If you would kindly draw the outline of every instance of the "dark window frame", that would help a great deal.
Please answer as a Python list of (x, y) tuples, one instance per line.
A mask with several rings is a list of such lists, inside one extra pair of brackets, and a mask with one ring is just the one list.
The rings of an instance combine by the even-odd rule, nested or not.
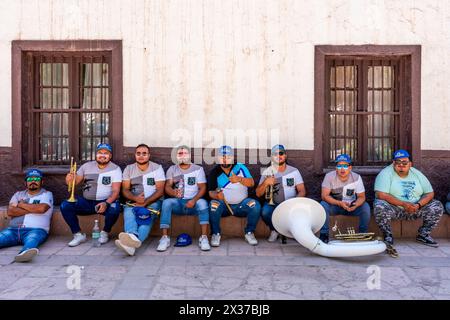
[[(327, 60), (331, 57), (336, 58), (349, 56), (358, 57), (400, 58), (405, 60), (405, 75), (406, 83), (401, 84), (406, 87), (406, 94), (402, 103), (404, 104), (403, 113), (400, 120), (400, 148), (408, 148), (411, 153), (412, 158), (416, 167), (420, 167), (421, 158), (420, 139), (420, 103), (421, 49), (421, 45), (353, 45), (343, 46), (325, 45), (315, 46), (315, 63), (314, 67), (315, 71), (314, 110), (314, 169), (317, 174), (322, 174), (327, 171), (331, 170), (324, 153), (326, 149), (323, 144), (328, 143), (327, 138), (327, 118), (326, 95), (327, 82), (326, 74)], [(362, 166), (360, 167), (355, 167), (355, 171), (363, 173), (374, 174), (380, 171), (383, 166)]]
[[(14, 160), (13, 167), (13, 172), (20, 173), (32, 164), (33, 157), (23, 150), (22, 143), (23, 139), (28, 139), (25, 127), (23, 113), (28, 111), (30, 95), (26, 86), (29, 68), (26, 64), (31, 60), (26, 58), (27, 52), (63, 52), (68, 53), (74, 56), (84, 53), (108, 52), (111, 56), (111, 82), (110, 86), (111, 94), (110, 98), (112, 119), (110, 119), (111, 141), (114, 151), (114, 159), (120, 161), (123, 157), (123, 105), (122, 62), (122, 40), (57, 40), (53, 41), (47, 40), (13, 40), (12, 45), (12, 150)], [(60, 170), (65, 172), (66, 165), (45, 165), (40, 167), (45, 171), (58, 173)]]

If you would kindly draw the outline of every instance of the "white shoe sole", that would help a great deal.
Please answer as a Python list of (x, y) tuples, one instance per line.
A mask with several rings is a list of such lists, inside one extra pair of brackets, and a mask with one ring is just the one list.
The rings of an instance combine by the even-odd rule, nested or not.
[(136, 253), (133, 251), (130, 252), (126, 247), (124, 247), (120, 240), (115, 240), (115, 245), (119, 248), (121, 249), (125, 252), (130, 256), (132, 256)]
[(77, 243), (73, 244), (69, 243), (68, 246), (71, 247), (75, 247), (87, 241), (87, 238), (84, 238), (86, 239), (80, 241)]
[(15, 256), (15, 262), (26, 262), (30, 261), (38, 254), (39, 250), (36, 248), (32, 248), (23, 253), (23, 254)]
[(136, 249), (140, 247), (142, 243), (140, 242), (142, 241), (135, 241), (128, 233), (122, 232), (119, 235), (119, 240), (125, 245), (131, 247), (136, 248)]

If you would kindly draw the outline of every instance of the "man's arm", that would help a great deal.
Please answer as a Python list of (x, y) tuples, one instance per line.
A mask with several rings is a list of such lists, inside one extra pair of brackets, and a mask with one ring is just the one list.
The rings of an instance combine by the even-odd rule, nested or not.
[(173, 179), (167, 179), (165, 183), (165, 185), (164, 190), (166, 194), (172, 197), (177, 197), (177, 193), (175, 189), (172, 188), (174, 182)]
[(29, 213), (42, 214), (46, 212), (50, 207), (49, 205), (45, 203), (35, 204), (31, 204), (20, 202), (17, 204), (17, 208), (22, 209), (23, 209)]
[(155, 183), (156, 191), (149, 197), (145, 200), (145, 206), (147, 206), (152, 203), (156, 201), (164, 195), (164, 191), (165, 181), (156, 181)]
[(207, 183), (197, 183), (199, 190), (195, 197), (191, 200), (194, 200), (196, 202), (205, 195), (207, 189), (206, 184)]
[(105, 200), (110, 204), (111, 204), (119, 198), (121, 186), (121, 182), (113, 182), (112, 185), (112, 192), (110, 196)]
[(322, 200), (332, 205), (342, 206), (341, 205), (341, 201), (337, 200), (332, 197), (331, 198), (330, 192), (331, 194), (331, 189), (323, 187), (322, 186), (321, 195)]
[(432, 200), (433, 200), (434, 196), (434, 192), (431, 192), (423, 194), (421, 198), (420, 199), (417, 204), (419, 204), (420, 208), (426, 205)]
[(296, 187), (297, 193), (297, 197), (305, 197), (306, 195), (306, 189), (304, 183), (299, 183), (301, 184), (297, 184)]
[(123, 196), (128, 200), (130, 200), (135, 202), (137, 201), (136, 197), (137, 198), (131, 191), (131, 180), (123, 180), (122, 183), (121, 187)]
[(20, 208), (19, 208), (15, 205), (11, 204), (8, 206), (7, 215), (11, 217), (16, 217), (25, 215), (29, 213), (27, 210)]

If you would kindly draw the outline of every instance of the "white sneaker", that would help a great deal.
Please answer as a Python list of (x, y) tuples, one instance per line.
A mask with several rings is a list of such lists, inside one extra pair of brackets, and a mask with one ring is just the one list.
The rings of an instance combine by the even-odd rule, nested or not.
[(136, 249), (140, 247), (142, 243), (136, 236), (135, 234), (122, 232), (119, 235), (119, 239), (121, 242), (123, 244), (129, 247), (136, 248)]
[(272, 230), (268, 239), (267, 238), (268, 242), (274, 242), (278, 239), (279, 233), (277, 231), (273, 230)]
[(253, 233), (251, 232), (249, 232), (245, 234), (245, 240), (251, 245), (257, 245), (258, 243), (258, 242)]
[(32, 260), (34, 256), (36, 256), (39, 252), (40, 251), (36, 248), (31, 248), (22, 252), (15, 256), (15, 262), (27, 262)]
[(120, 242), (122, 241), (118, 240), (115, 240), (115, 242), (116, 246), (126, 252), (128, 255), (133, 256), (135, 253), (135, 248), (128, 246)]
[(159, 239), (159, 244), (157, 248), (157, 252), (158, 251), (162, 252), (167, 250), (170, 245), (170, 238), (167, 236), (162, 236), (160, 240)]
[(98, 240), (101, 243), (99, 244), (104, 244), (108, 242), (109, 241), (109, 237), (107, 232), (103, 231), (101, 231), (100, 234), (100, 236)]
[(213, 234), (211, 237), (211, 246), (215, 247), (219, 247), (221, 238), (221, 235), (219, 234)]
[(70, 247), (74, 247), (77, 246), (82, 243), (86, 241), (87, 239), (86, 234), (78, 232), (79, 233), (74, 234), (74, 236), (73, 240), (68, 243), (69, 248)]
[(202, 251), (209, 251), (211, 248), (209, 243), (208, 238), (206, 235), (202, 235), (199, 239), (199, 247), (200, 247)]

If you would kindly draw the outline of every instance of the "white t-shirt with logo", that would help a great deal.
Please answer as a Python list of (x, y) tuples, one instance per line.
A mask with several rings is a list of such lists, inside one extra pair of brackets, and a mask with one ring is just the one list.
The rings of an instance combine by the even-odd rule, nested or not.
[(12, 204), (18, 204), (21, 200), (25, 200), (29, 204), (45, 204), (49, 205), (49, 209), (44, 213), (30, 213), (20, 216), (12, 218), (10, 222), (10, 227), (30, 228), (40, 228), (45, 230), (49, 233), (51, 219), (53, 211), (53, 193), (42, 188), (38, 194), (34, 195), (28, 194), (27, 190), (16, 192), (11, 199), (9, 203)]
[(120, 167), (110, 161), (104, 169), (100, 169), (96, 161), (91, 161), (82, 165), (77, 172), (77, 175), (84, 176), (84, 182), (82, 187), (83, 193), (83, 198), (90, 200), (105, 200), (111, 196), (112, 192), (112, 183), (118, 182), (122, 182), (122, 173)]
[(124, 169), (123, 176), (123, 180), (129, 180), (131, 185), (130, 190), (132, 194), (136, 196), (144, 192), (144, 197), (147, 198), (153, 195), (156, 191), (156, 182), (161, 181), (165, 181), (165, 176), (164, 171), (161, 165), (150, 161), (147, 170), (143, 171), (140, 170), (137, 163), (130, 164)]
[(263, 172), (259, 181), (259, 185), (261, 185), (267, 177), (273, 175), (276, 181), (273, 187), (273, 199), (274, 203), (279, 204), (284, 201), (288, 199), (293, 198), (297, 196), (297, 191), (296, 186), (300, 184), (304, 183), (303, 179), (298, 169), (289, 165), (286, 165), (286, 169), (282, 172), (276, 171), (274, 175), (273, 173), (275, 170), (270, 167), (266, 168)]
[(183, 193), (183, 199), (190, 199), (194, 198), (197, 194), (199, 190), (197, 183), (206, 183), (206, 178), (205, 173), (202, 167), (195, 164), (191, 164), (189, 168), (185, 170), (181, 169), (179, 165), (173, 165), (167, 170), (166, 177), (168, 180), (171, 179), (175, 182), (173, 186), (176, 190), (176, 188), (180, 187), (184, 190)]
[(330, 194), (334, 199), (345, 202), (349, 204), (356, 200), (357, 198), (356, 194), (360, 193), (365, 192), (364, 184), (360, 175), (351, 171), (347, 181), (344, 182), (340, 180), (335, 170), (331, 172), (327, 173), (323, 181), (322, 186), (323, 187), (331, 190)]

